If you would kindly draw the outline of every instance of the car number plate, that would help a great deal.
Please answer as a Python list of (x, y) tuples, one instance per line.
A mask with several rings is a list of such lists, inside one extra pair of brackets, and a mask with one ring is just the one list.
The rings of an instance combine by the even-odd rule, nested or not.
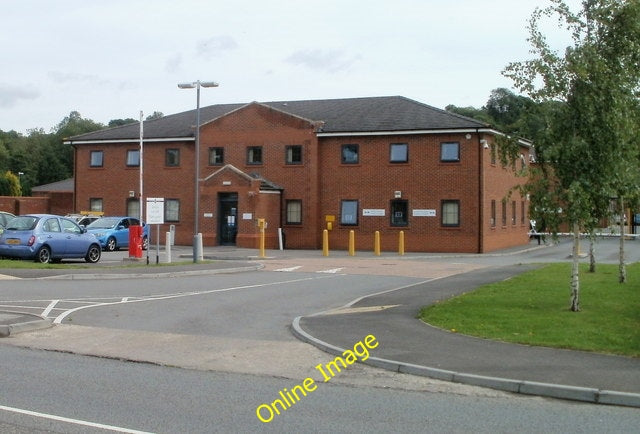
[(17, 245), (20, 244), (20, 240), (18, 239), (7, 239), (6, 243), (9, 244), (13, 245)]

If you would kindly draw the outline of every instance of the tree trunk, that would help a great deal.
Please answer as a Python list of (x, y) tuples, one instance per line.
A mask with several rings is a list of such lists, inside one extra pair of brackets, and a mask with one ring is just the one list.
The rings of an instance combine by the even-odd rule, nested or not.
[(590, 238), (590, 246), (589, 250), (590, 262), (589, 272), (594, 273), (596, 272), (596, 268), (595, 249), (595, 235), (592, 234)]
[(626, 215), (625, 212), (623, 197), (620, 195), (620, 236), (619, 259), (619, 283), (626, 283), (626, 273), (625, 254), (624, 245), (625, 231), (624, 220)]
[(580, 311), (579, 298), (579, 251), (580, 235), (578, 223), (573, 223), (573, 245), (571, 283), (571, 287), (570, 310), (575, 312)]

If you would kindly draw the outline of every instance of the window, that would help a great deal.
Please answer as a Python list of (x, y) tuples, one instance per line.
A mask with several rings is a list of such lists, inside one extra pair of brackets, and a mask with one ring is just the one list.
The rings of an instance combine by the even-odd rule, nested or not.
[(408, 162), (408, 144), (404, 143), (395, 143), (390, 145), (390, 163), (404, 163)]
[(262, 147), (256, 146), (258, 147), (248, 147), (247, 150), (247, 164), (254, 165), (258, 165), (262, 164)]
[(503, 198), (501, 206), (502, 216), (502, 226), (506, 226), (507, 222), (507, 217), (506, 200), (504, 199)]
[(73, 222), (69, 220), (63, 219), (61, 219), (62, 226), (63, 232), (68, 233), (76, 234), (80, 234), (83, 232), (82, 231), (78, 225)]
[(408, 200), (392, 200), (390, 208), (391, 210), (391, 226), (408, 226)]
[(126, 165), (129, 167), (133, 167), (141, 165), (140, 164), (140, 155), (139, 150), (128, 150), (127, 153), (126, 161)]
[(180, 220), (180, 203), (179, 199), (165, 199), (164, 208), (164, 214), (165, 212), (164, 218), (166, 222), (176, 222)]
[(103, 167), (103, 151), (91, 151), (90, 158), (90, 167)]
[(51, 218), (46, 221), (43, 226), (43, 230), (46, 232), (61, 232), (60, 223), (59, 225), (58, 219), (55, 218)]
[(525, 202), (523, 201), (521, 201), (521, 217), (520, 221), (521, 225), (524, 225), (525, 223)]
[(496, 164), (497, 154), (496, 145), (492, 144), (490, 146), (490, 152), (491, 164), (494, 165)]
[(180, 150), (178, 149), (166, 149), (165, 152), (165, 165), (168, 167), (176, 167), (180, 165)]
[(292, 146), (286, 146), (286, 164), (302, 164), (302, 145), (294, 145)]
[(496, 225), (496, 202), (497, 201), (493, 200), (491, 202), (491, 216), (490, 225), (491, 227), (495, 227)]
[(127, 216), (134, 217), (139, 217), (140, 215), (140, 200), (137, 198), (129, 198), (126, 205), (127, 207)]
[(341, 217), (340, 223), (343, 225), (358, 225), (358, 200), (343, 200), (341, 203)]
[(342, 164), (359, 164), (359, 150), (357, 144), (348, 144), (346, 145), (342, 145), (341, 156), (341, 160)]
[(516, 211), (516, 201), (512, 201), (512, 225), (516, 225), (516, 218), (517, 220)]
[(441, 204), (442, 226), (455, 227), (460, 226), (460, 217), (459, 212), (460, 204), (458, 200), (442, 200)]
[(287, 200), (286, 205), (286, 224), (302, 224), (302, 200)]
[(224, 162), (224, 148), (218, 147), (210, 147), (209, 150), (209, 165), (222, 165)]
[(460, 151), (458, 142), (446, 142), (441, 144), (441, 161), (446, 162), (456, 162), (460, 161)]
[(90, 198), (89, 201), (89, 207), (90, 211), (97, 212), (102, 212), (103, 210), (103, 199), (101, 198)]

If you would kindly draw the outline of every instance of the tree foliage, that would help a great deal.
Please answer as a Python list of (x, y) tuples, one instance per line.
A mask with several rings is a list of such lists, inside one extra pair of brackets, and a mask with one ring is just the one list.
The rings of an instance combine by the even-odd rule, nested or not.
[[(48, 133), (41, 129), (31, 129), (24, 135), (12, 130), (7, 132), (0, 130), (0, 195), (21, 195), (16, 193), (14, 179), (6, 174), (10, 172), (12, 176), (22, 173), (17, 179), (17, 186), (21, 188), (21, 194), (30, 196), (32, 187), (66, 179), (73, 176), (73, 147), (63, 144), (66, 138), (106, 128), (103, 124), (84, 118), (76, 111), (72, 111), (65, 117)], [(110, 121), (108, 125), (112, 127), (123, 125), (130, 122), (139, 122), (132, 119), (118, 119)], [(157, 119), (164, 115), (157, 111), (148, 116), (146, 120)]]
[[(607, 215), (611, 197), (637, 197), (640, 184), (639, 164), (640, 78), (640, 2), (636, 0), (590, 0), (583, 2), (582, 9), (575, 13), (561, 0), (551, 0), (548, 7), (536, 10), (531, 18), (529, 28), (533, 59), (509, 64), (503, 73), (513, 80), (516, 87), (534, 101), (549, 106), (541, 113), (544, 127), (536, 138), (536, 152), (541, 166), (532, 186), (536, 193), (532, 198), (535, 211), (547, 220), (551, 229), (555, 230), (562, 220), (569, 223), (574, 233), (574, 245), (579, 244), (579, 228), (591, 231), (599, 218)], [(540, 29), (543, 19), (554, 17), (571, 33), (573, 44), (562, 54), (553, 49)], [(572, 277), (571, 310), (579, 310), (579, 279), (577, 273), (577, 254), (574, 254), (574, 273)]]

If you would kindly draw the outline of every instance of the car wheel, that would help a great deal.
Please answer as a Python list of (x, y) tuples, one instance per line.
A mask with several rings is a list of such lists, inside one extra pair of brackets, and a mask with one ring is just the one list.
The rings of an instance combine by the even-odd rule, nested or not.
[(51, 262), (51, 251), (49, 247), (47, 246), (42, 246), (38, 251), (36, 257), (36, 262), (43, 263), (47, 263)]
[(142, 246), (142, 250), (147, 250), (148, 248), (148, 237), (144, 236), (143, 239)]
[(100, 260), (101, 254), (101, 250), (100, 246), (99, 246), (95, 244), (91, 245), (85, 257), (85, 261), (89, 263), (96, 263)]
[(115, 238), (111, 237), (107, 239), (106, 246), (106, 250), (111, 252), (117, 250), (117, 244)]

